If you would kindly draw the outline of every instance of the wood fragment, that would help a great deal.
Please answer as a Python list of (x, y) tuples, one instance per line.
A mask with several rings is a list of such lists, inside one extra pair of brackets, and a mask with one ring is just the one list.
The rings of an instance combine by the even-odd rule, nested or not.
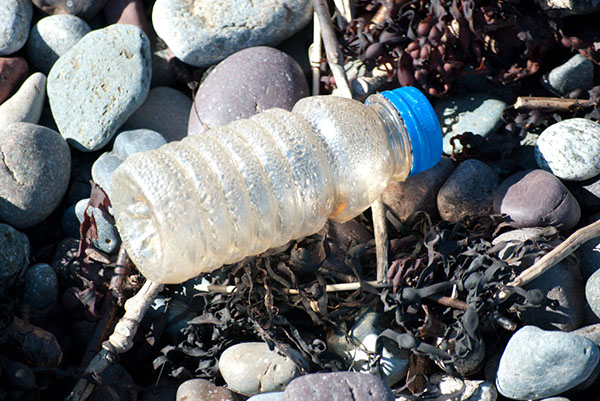
[(314, 12), (313, 21), (313, 42), (309, 49), (309, 61), (311, 66), (312, 76), (312, 95), (315, 96), (319, 95), (320, 91), (320, 68), (322, 56), (322, 47), (321, 30), (318, 17)]
[(541, 110), (564, 111), (573, 111), (580, 108), (592, 106), (596, 105), (592, 101), (581, 99), (568, 99), (549, 97), (518, 97), (513, 106), (515, 110)]
[(371, 205), (372, 216), (374, 227), (374, 232), (376, 251), (376, 259), (377, 263), (376, 268), (377, 275), (376, 276), (376, 281), (382, 284), (387, 282), (387, 274), (389, 265), (388, 262), (388, 243), (386, 222), (385, 213), (385, 206), (380, 198)]

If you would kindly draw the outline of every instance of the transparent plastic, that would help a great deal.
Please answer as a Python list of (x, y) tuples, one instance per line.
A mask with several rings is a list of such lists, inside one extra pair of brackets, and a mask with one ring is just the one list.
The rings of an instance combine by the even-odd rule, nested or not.
[(161, 283), (179, 283), (198, 275), (311, 234), (320, 230), (329, 218), (339, 221), (349, 220), (367, 209), (379, 196), (392, 179), (403, 180), (410, 174), (412, 163), (410, 139), (400, 116), (387, 99), (380, 95), (373, 95), (366, 105), (354, 100), (328, 96), (318, 96), (301, 99), (291, 111), (275, 109), (165, 145), (158, 149), (134, 154), (118, 167), (112, 178), (111, 198), (117, 226), (126, 249), (134, 263), (148, 279)]

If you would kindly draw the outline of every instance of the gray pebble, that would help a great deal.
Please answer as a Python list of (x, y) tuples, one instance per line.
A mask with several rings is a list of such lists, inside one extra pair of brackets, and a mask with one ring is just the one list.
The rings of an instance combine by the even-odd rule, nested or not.
[(593, 312), (600, 318), (600, 271), (598, 270), (590, 276), (586, 283), (585, 288), (585, 293), (587, 301)]
[(16, 227), (25, 228), (39, 223), (52, 213), (59, 204), (66, 191), (70, 177), (71, 160), (69, 147), (63, 138), (56, 132), (45, 127), (27, 123), (15, 123), (0, 131), (0, 141), (3, 158), (0, 167), (0, 197), (4, 200), (0, 205), (0, 219)]
[(58, 58), (74, 46), (84, 36), (91, 30), (88, 24), (82, 19), (73, 15), (61, 14), (59, 15), (52, 15), (41, 19), (32, 29), (26, 45), (26, 50), (29, 61), (47, 75), (51, 68)]
[(24, 82), (16, 93), (10, 98), (0, 105), (0, 127), (6, 127), (12, 123), (21, 122), (26, 122), (36, 124), (39, 122), (45, 100), (46, 84), (46, 76), (38, 72), (33, 74)]
[(45, 263), (39, 263), (30, 267), (25, 274), (25, 287), (24, 300), (26, 304), (30, 305), (33, 311), (43, 311), (52, 307), (57, 303), (58, 295), (58, 278), (53, 268), (49, 265)]
[(270, 393), (257, 394), (249, 398), (248, 399), (247, 401), (281, 401), (283, 398), (283, 392), (272, 392)]
[[(219, 370), (230, 389), (243, 394), (252, 395), (264, 392), (282, 391), (292, 379), (300, 375), (301, 371), (293, 360), (275, 351), (271, 351), (266, 343), (251, 342), (237, 344), (226, 349), (222, 354), (219, 360)], [(296, 359), (303, 360), (302, 356), (297, 351), (289, 350), (296, 355)]]
[(35, 5), (47, 14), (66, 14), (75, 15), (89, 21), (103, 8), (107, 1), (108, 0), (32, 0), (34, 5)]
[(562, 65), (553, 69), (543, 80), (544, 85), (551, 91), (561, 96), (577, 89), (588, 90), (594, 86), (594, 66), (592, 62), (580, 54), (577, 54)]
[(33, 8), (30, 1), (0, 0), (0, 56), (4, 56), (12, 54), (21, 49), (27, 40), (29, 33), (30, 25), (33, 14)]
[(538, 139), (535, 148), (535, 156), (539, 167), (551, 172), (560, 179), (578, 181), (590, 179), (600, 174), (600, 124), (584, 118), (572, 118), (555, 123), (544, 130)]
[(217, 386), (215, 384), (208, 380), (198, 378), (185, 381), (177, 388), (176, 401), (236, 401), (237, 399), (235, 395), (229, 390), (223, 387)]
[[(453, 149), (450, 139), (454, 136), (469, 132), (479, 136), (486, 137), (496, 132), (503, 124), (502, 114), (507, 105), (504, 101), (490, 97), (489, 95), (481, 93), (472, 93), (474, 94), (457, 95), (446, 100), (442, 100), (435, 103), (434, 108), (439, 119), (441, 125), (443, 137), (443, 150), (445, 154), (451, 154)], [(454, 141), (456, 152), (461, 152), (462, 147), (458, 141)]]
[(4, 281), (11, 277), (15, 277), (19, 275), (24, 268), (26, 268), (29, 263), (30, 244), (27, 236), (9, 225), (0, 223), (0, 280)]
[(262, 0), (238, 2), (234, 8), (228, 0), (203, 1), (199, 0), (190, 1), (184, 0), (158, 0), (154, 5), (152, 17), (153, 25), (159, 37), (163, 39), (176, 57), (186, 63), (196, 67), (207, 67), (238, 51), (249, 47), (265, 45), (274, 46), (301, 29), (312, 19), (312, 8), (309, 0)]
[(116, 24), (89, 33), (55, 63), (49, 74), (47, 87), (50, 104), (54, 118), (61, 133), (73, 146), (82, 151), (94, 151), (102, 148), (112, 137), (120, 126), (133, 114), (146, 98), (150, 87), (151, 67), (150, 47), (149, 40), (140, 28), (125, 24)]
[(308, 400), (331, 401), (345, 401), (349, 400), (358, 401), (394, 401), (394, 397), (389, 388), (380, 378), (365, 373), (347, 372), (331, 372), (327, 373), (315, 373), (299, 377), (291, 382), (285, 390), (282, 401), (304, 401)]
[(536, 399), (558, 395), (573, 388), (588, 379), (598, 364), (600, 353), (597, 346), (588, 339), (568, 333), (557, 331), (545, 331), (533, 326), (524, 326), (513, 334), (507, 345), (501, 358), (498, 370), (496, 383), (498, 391), (507, 398), (521, 400)]
[(187, 128), (192, 101), (189, 97), (177, 90), (169, 87), (158, 87), (150, 90), (146, 99), (140, 107), (124, 124), (123, 129), (131, 130), (143, 128), (155, 131), (161, 134), (168, 142), (182, 140), (187, 134)]
[(438, 210), (441, 217), (447, 221), (457, 221), (466, 216), (472, 216), (491, 213), (493, 206), (493, 200), (496, 189), (499, 183), (499, 179), (497, 173), (490, 167), (486, 164), (476, 159), (470, 159), (461, 163), (452, 173), (439, 191), (437, 197)]
[(599, 347), (600, 345), (600, 323), (595, 323), (597, 324), (588, 325), (577, 329), (570, 332), (572, 334), (578, 335), (586, 338), (590, 340)]
[(80, 225), (83, 222), (86, 215), (94, 220), (96, 227), (97, 239), (92, 239), (93, 246), (108, 254), (115, 252), (121, 244), (121, 239), (115, 224), (114, 217), (110, 214), (103, 213), (101, 209), (95, 207), (89, 206), (89, 198), (78, 201), (74, 206), (74, 213)]
[(276, 49), (265, 47), (253, 47), (238, 52), (228, 57), (216, 66), (203, 81), (198, 89), (190, 114), (188, 129), (189, 135), (203, 132), (207, 129), (221, 126), (238, 119), (248, 118), (253, 115), (274, 107), (290, 110), (298, 100), (308, 95), (308, 85), (301, 69), (297, 62), (286, 54)]

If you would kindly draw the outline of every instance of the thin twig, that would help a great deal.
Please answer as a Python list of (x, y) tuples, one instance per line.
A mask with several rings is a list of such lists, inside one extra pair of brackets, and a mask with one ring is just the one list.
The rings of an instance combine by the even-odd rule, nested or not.
[(385, 283), (387, 279), (388, 265), (388, 243), (385, 210), (385, 206), (380, 198), (371, 205), (372, 216), (374, 227), (374, 232), (376, 251), (376, 259), (377, 263), (376, 268), (376, 278), (378, 283)]
[(316, 13), (314, 13), (313, 20), (313, 42), (309, 49), (309, 61), (311, 66), (312, 74), (312, 95), (314, 96), (319, 95), (320, 91), (320, 67), (322, 56), (322, 47), (321, 30), (318, 17)]
[(592, 101), (581, 99), (568, 99), (549, 97), (518, 97), (513, 107), (516, 110), (528, 109), (526, 110), (542, 110), (565, 111), (573, 111), (580, 108), (587, 107), (595, 105), (596, 104)]

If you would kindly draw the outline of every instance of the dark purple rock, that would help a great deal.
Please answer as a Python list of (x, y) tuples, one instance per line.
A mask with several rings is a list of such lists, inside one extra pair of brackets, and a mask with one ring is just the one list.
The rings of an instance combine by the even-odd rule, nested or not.
[(108, 25), (116, 23), (136, 25), (146, 33), (146, 35), (150, 37), (152, 30), (150, 22), (145, 14), (143, 2), (140, 0), (108, 0), (103, 11)]
[(431, 215), (437, 215), (437, 196), (438, 192), (453, 170), (453, 163), (449, 158), (444, 156), (437, 165), (414, 176), (402, 182), (393, 182), (386, 188), (382, 194), (382, 200), (385, 205), (389, 207), (398, 220), (404, 221), (413, 213), (419, 211), (424, 211)]
[(28, 74), (29, 68), (27, 63), (23, 57), (0, 57), (0, 104), (2, 103), (12, 95), (15, 89), (19, 87), (20, 83), (24, 81)]
[(246, 118), (271, 108), (276, 107), (291, 110), (297, 101), (302, 98), (308, 96), (309, 91), (307, 81), (298, 63), (291, 57), (276, 49), (268, 47), (252, 47), (233, 54), (218, 64), (209, 74), (200, 86), (191, 109), (188, 130), (189, 135), (203, 132), (208, 128), (224, 125), (234, 120)]
[(66, 14), (75, 15), (83, 19), (88, 20), (95, 16), (104, 6), (108, 0), (32, 0), (33, 4), (47, 14)]
[(369, 374), (352, 372), (333, 372), (329, 373), (318, 373), (302, 376), (292, 381), (285, 390), (283, 396), (282, 401), (305, 401), (309, 400), (330, 401), (345, 401), (349, 400), (358, 401), (393, 401), (394, 398), (388, 386), (384, 383), (382, 379)]
[(518, 227), (535, 227), (554, 226), (561, 230), (568, 230), (572, 228), (578, 223), (581, 213), (579, 205), (573, 196), (557, 177), (545, 170), (537, 169), (520, 172), (509, 177), (499, 186), (494, 199), (494, 212), (508, 214)]
[(488, 214), (492, 212), (494, 195), (499, 182), (498, 174), (490, 167), (486, 164), (476, 159), (470, 159), (461, 163), (452, 173), (439, 191), (437, 197), (437, 204), (439, 213), (442, 218), (447, 221), (458, 221), (464, 217), (484, 214)]

